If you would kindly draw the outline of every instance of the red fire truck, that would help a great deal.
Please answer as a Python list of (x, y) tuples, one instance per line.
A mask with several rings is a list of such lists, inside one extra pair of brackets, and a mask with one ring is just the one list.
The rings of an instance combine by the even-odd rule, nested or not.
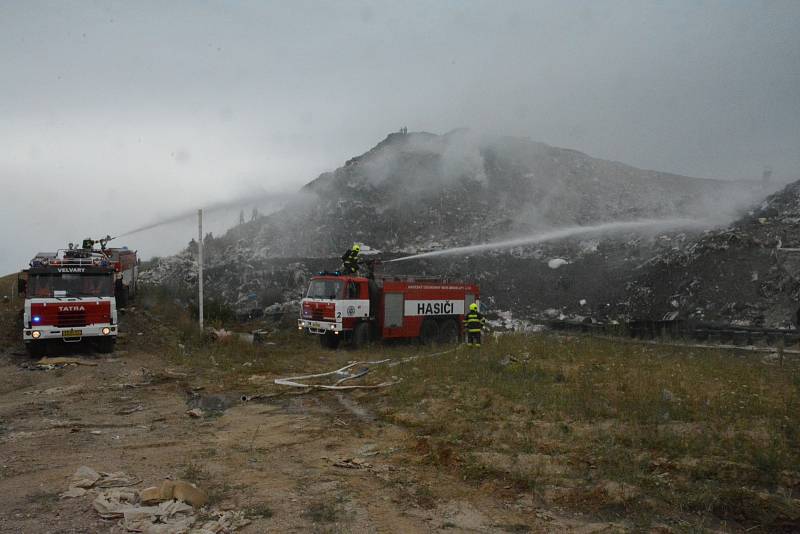
[(114, 292), (118, 307), (125, 308), (129, 302), (135, 298), (137, 288), (138, 270), (139, 264), (136, 251), (129, 250), (127, 247), (113, 248), (105, 248), (103, 239), (101, 242), (102, 250), (110, 260), (114, 266), (115, 272), (115, 281)]
[(322, 273), (313, 277), (302, 303), (301, 315), (298, 322), (299, 329), (320, 336), (321, 346), (335, 349), (343, 339), (358, 347), (372, 340), (418, 338), (425, 344), (436, 342), (444, 343), (457, 341), (461, 334), (463, 317), (470, 304), (479, 300), (479, 289), (477, 285), (433, 277), (377, 275), (368, 277), (344, 275), (337, 273)]
[(101, 250), (93, 249), (95, 241), (86, 239), (81, 249), (71, 246), (53, 253), (39, 253), (30, 261), (30, 268), (21, 271), (18, 284), (20, 294), (25, 296), (23, 319), (23, 340), (30, 354), (39, 354), (43, 352), (48, 342), (79, 342), (85, 340), (93, 341), (101, 352), (112, 352), (118, 332), (117, 302), (116, 293), (122, 290), (125, 300), (135, 292), (138, 265), (135, 252), (124, 249), (105, 249), (105, 241), (101, 241)]

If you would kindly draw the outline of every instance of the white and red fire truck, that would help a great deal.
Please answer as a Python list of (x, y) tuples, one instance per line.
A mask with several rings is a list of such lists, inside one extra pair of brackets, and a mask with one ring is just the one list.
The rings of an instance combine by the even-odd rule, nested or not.
[(104, 241), (100, 250), (93, 249), (94, 241), (85, 239), (81, 248), (62, 249), (54, 253), (39, 253), (31, 260), (29, 268), (22, 271), (19, 278), (19, 294), (25, 296), (23, 319), (23, 340), (29, 353), (40, 354), (49, 342), (67, 343), (72, 342), (93, 341), (101, 352), (112, 352), (118, 332), (117, 295), (121, 290), (125, 301), (135, 293), (138, 265), (135, 252), (124, 249), (106, 249)]
[(479, 300), (479, 289), (477, 285), (431, 277), (377, 275), (368, 277), (344, 275), (336, 273), (322, 273), (312, 277), (302, 305), (298, 328), (319, 336), (322, 346), (336, 348), (341, 340), (350, 341), (356, 348), (372, 340), (418, 338), (424, 343), (457, 341), (461, 334), (463, 317), (470, 304)]

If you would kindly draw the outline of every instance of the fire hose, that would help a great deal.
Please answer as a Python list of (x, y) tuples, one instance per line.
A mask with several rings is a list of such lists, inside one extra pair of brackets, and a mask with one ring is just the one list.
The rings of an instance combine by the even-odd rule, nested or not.
[[(362, 361), (352, 362), (345, 366), (336, 370), (328, 372), (274, 379), (274, 384), (284, 386), (314, 390), (343, 390), (366, 389), (376, 389), (391, 386), (400, 381), (386, 381), (373, 385), (341, 385), (345, 382), (365, 376), (370, 371), (370, 367), (364, 367), (354, 372), (353, 368), (359, 366), (373, 366), (386, 364), (390, 366), (394, 366), (421, 358), (438, 356), (452, 352), (456, 349), (427, 354), (406, 357), (398, 360), (386, 359), (374, 361)], [(332, 384), (305, 383), (306, 380), (326, 377), (335, 376), (341, 377)], [(264, 395), (243, 395), (240, 399), (244, 402), (264, 398)]]

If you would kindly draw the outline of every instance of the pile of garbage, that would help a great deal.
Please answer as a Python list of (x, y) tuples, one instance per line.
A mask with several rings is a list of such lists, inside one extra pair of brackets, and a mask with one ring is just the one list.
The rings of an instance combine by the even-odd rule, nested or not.
[(795, 182), (765, 199), (761, 204), (726, 228), (709, 231), (642, 264), (640, 275), (628, 282), (625, 299), (619, 303), (629, 315), (652, 318), (675, 312), (680, 319), (758, 327), (796, 329), (800, 304), (800, 197), (800, 182)]

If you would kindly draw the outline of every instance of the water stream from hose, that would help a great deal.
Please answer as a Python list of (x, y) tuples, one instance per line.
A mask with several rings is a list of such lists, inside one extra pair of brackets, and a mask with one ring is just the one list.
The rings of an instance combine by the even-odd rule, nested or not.
[(693, 219), (673, 218), (671, 219), (650, 219), (604, 223), (590, 226), (573, 226), (555, 229), (516, 238), (487, 243), (437, 250), (389, 260), (385, 263), (404, 261), (415, 259), (451, 255), (460, 255), (483, 252), (491, 250), (504, 249), (563, 239), (575, 236), (651, 230), (668, 230), (706, 226), (709, 222)]
[[(300, 193), (272, 192), (258, 192), (228, 201), (217, 202), (203, 207), (204, 213), (209, 214), (217, 211), (253, 205), (266, 202), (272, 202), (284, 204), (291, 200), (299, 197)], [(190, 220), (197, 217), (197, 209), (191, 209), (173, 215), (162, 218), (154, 222), (124, 232), (116, 236), (117, 238), (127, 236), (166, 225), (186, 220)]]

